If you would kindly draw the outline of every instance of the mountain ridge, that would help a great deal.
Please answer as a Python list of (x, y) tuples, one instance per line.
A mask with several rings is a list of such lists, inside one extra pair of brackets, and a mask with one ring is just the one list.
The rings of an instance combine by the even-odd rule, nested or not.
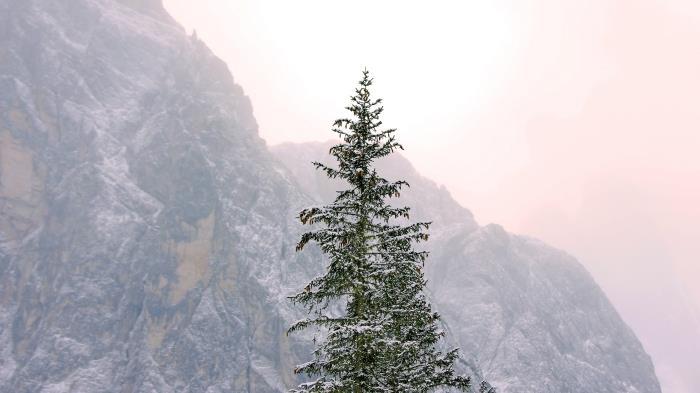
[[(428, 248), (431, 254), (426, 263), (426, 277), (434, 306), (442, 315), (456, 337), (456, 342), (467, 356), (473, 356), (487, 379), (502, 392), (623, 391), (628, 392), (661, 391), (657, 380), (634, 375), (634, 370), (645, 369), (653, 376), (653, 364), (630, 328), (622, 319), (583, 265), (570, 255), (531, 237), (509, 234), (498, 224), (478, 225), (469, 211), (454, 200), (446, 189), (421, 176), (405, 158), (396, 152), (392, 157), (377, 162), (378, 171), (392, 180), (405, 179), (412, 186), (404, 191), (398, 203), (412, 207), (412, 219), (420, 221), (433, 219)], [(271, 150), (298, 177), (310, 196), (333, 198), (333, 189), (342, 189), (341, 183), (330, 181), (312, 167), (310, 160), (332, 165), (326, 152), (334, 142), (312, 143), (288, 143), (271, 146)], [(615, 351), (611, 341), (613, 337), (626, 343), (625, 350)], [(619, 366), (617, 358), (634, 365), (632, 370)], [(442, 195), (436, 199), (428, 195)]]

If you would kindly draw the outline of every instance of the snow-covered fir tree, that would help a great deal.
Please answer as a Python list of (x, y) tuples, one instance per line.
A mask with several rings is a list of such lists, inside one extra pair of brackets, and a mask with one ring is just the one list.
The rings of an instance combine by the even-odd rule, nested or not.
[[(347, 189), (339, 191), (334, 202), (328, 205), (304, 209), (300, 214), (301, 223), (312, 225), (314, 230), (304, 233), (296, 248), (300, 251), (308, 242), (316, 242), (329, 259), (329, 265), (323, 275), (314, 279), (299, 293), (292, 297), (293, 301), (306, 307), (311, 317), (292, 324), (290, 332), (311, 327), (321, 328), (325, 333), (317, 343), (312, 360), (297, 367), (295, 372), (308, 375), (313, 381), (301, 385), (293, 392), (364, 393), (384, 392), (420, 393), (433, 391), (439, 388), (455, 388), (467, 392), (471, 387), (471, 378), (456, 374), (453, 366), (458, 356), (457, 348), (444, 353), (438, 349), (438, 343), (444, 334), (438, 327), (439, 315), (432, 311), (423, 292), (426, 283), (422, 269), (428, 253), (414, 249), (416, 243), (427, 240), (428, 222), (409, 223), (409, 208), (390, 205), (389, 199), (398, 197), (403, 187), (409, 186), (405, 181), (390, 181), (382, 177), (373, 166), (374, 161), (402, 148), (395, 138), (395, 129), (381, 129), (381, 99), (370, 99), (371, 79), (366, 69), (349, 106), (352, 118), (335, 120), (333, 131), (343, 140), (329, 150), (338, 165), (313, 164), (330, 178), (340, 178), (348, 185)], [(490, 391), (488, 384), (482, 384), (480, 392)]]

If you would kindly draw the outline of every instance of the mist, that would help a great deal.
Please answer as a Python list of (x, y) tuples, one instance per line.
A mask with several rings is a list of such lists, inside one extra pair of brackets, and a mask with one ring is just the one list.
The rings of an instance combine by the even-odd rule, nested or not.
[(700, 288), (694, 282), (700, 278), (700, 172), (700, 112), (697, 108), (700, 97), (700, 6), (690, 1), (618, 1), (560, 2), (547, 0), (478, 2), (354, 2), (343, 5), (320, 1), (277, 2), (271, 1), (165, 0), (166, 8), (190, 31), (194, 30), (224, 60), (252, 100), (261, 135), (270, 144), (331, 139), (330, 123), (344, 114), (343, 108), (364, 66), (376, 77), (376, 90), (386, 103), (385, 125), (399, 129), (398, 137), (406, 149), (405, 154), (422, 174), (441, 183), (484, 224), (494, 221), (517, 233), (535, 236), (576, 256), (588, 268), (651, 354), (665, 393), (700, 392), (700, 378), (692, 367), (700, 350)]

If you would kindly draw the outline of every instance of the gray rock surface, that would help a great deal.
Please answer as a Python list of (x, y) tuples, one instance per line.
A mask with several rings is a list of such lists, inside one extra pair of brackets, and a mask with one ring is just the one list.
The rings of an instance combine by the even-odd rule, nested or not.
[[(327, 197), (328, 188), (308, 186), (302, 173), (279, 164), (258, 136), (250, 102), (223, 64), (198, 39), (188, 36), (167, 14), (158, 0), (0, 0), (0, 393), (8, 392), (280, 392), (297, 382), (290, 369), (309, 352), (307, 343), (286, 338), (284, 330), (297, 315), (285, 297), (322, 268), (321, 255), (313, 250), (296, 255), (293, 250), (300, 231), (294, 217), (301, 207)], [(658, 392), (650, 360), (584, 270), (567, 257), (536, 242), (508, 235), (495, 227), (479, 228), (468, 212), (430, 182), (414, 182), (415, 189), (424, 186), (423, 192), (407, 197), (419, 216), (437, 221), (431, 275), (436, 303), (476, 374), (479, 365), (507, 391), (542, 392), (541, 388), (526, 389), (529, 383), (545, 384), (555, 391), (598, 392)], [(415, 176), (407, 163), (397, 160), (393, 170)]]
[[(623, 321), (589, 274), (574, 258), (537, 240), (510, 234), (497, 225), (478, 226), (470, 212), (453, 200), (445, 189), (420, 176), (403, 157), (397, 154), (379, 163), (380, 172), (391, 179), (406, 179), (412, 187), (402, 193), (401, 204), (415, 207), (412, 219), (433, 221), (429, 246), (431, 255), (426, 264), (426, 275), (434, 306), (442, 314), (451, 334), (467, 358), (474, 361), (487, 379), (503, 393), (620, 392), (660, 392), (652, 362), (633, 333)], [(271, 149), (299, 180), (299, 184), (313, 197), (326, 201), (332, 198), (339, 184), (329, 182), (308, 163), (313, 160), (329, 163), (328, 149), (333, 143), (283, 144)]]
[(287, 303), (288, 281), (298, 282), (320, 264), (313, 254), (296, 255), (293, 251), (297, 232), (294, 214), (307, 200), (272, 159), (259, 135), (249, 99), (232, 79), (225, 64), (197, 40), (187, 36), (156, 1), (56, 0), (0, 0), (0, 315), (0, 392), (278, 392), (295, 382), (292, 374), (295, 346), (282, 334), (291, 317)]

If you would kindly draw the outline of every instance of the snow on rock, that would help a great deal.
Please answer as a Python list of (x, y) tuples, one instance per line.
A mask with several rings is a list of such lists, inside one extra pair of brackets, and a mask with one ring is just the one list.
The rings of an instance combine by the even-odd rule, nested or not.
[(293, 241), (298, 235), (293, 214), (309, 200), (283, 174), (259, 137), (250, 102), (223, 64), (201, 42), (186, 35), (155, 0), (35, 0), (28, 1), (0, 0), (0, 157), (11, 157), (0, 162), (0, 391), (163, 392), (276, 392), (297, 382), (291, 370), (299, 354), (309, 351), (304, 343), (289, 341), (282, 332), (298, 314), (288, 304), (285, 291), (319, 268), (317, 258), (293, 254)]
[[(392, 179), (404, 178), (413, 186), (401, 195), (401, 203), (413, 207), (415, 219), (433, 221), (428, 249), (432, 252), (425, 265), (430, 298), (449, 328), (448, 339), (461, 348), (463, 355), (502, 393), (559, 393), (563, 392), (594, 393), (634, 392), (659, 393), (660, 389), (651, 360), (633, 333), (622, 320), (589, 274), (574, 258), (537, 240), (510, 234), (498, 225), (478, 226), (469, 212), (454, 201), (445, 190), (419, 175), (402, 156), (396, 155), (378, 164), (379, 171)], [(322, 174), (315, 172), (310, 162), (326, 159), (329, 143), (288, 144), (271, 147), (272, 151), (298, 178), (298, 183), (321, 202), (331, 200), (340, 184), (327, 182)]]

